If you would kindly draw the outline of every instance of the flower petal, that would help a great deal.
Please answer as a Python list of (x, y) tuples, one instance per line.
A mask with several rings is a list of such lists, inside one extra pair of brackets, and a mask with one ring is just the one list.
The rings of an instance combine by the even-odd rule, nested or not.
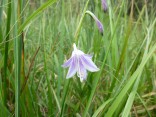
[(77, 71), (77, 75), (80, 79), (80, 80), (82, 83), (85, 79), (86, 81), (87, 75), (87, 71), (82, 63), (81, 59), (80, 61), (79, 59), (79, 65)]
[(69, 68), (68, 72), (66, 77), (67, 79), (72, 77), (73, 76), (74, 76), (77, 71), (77, 61), (75, 55), (72, 59), (72, 61)]
[(88, 54), (84, 54), (85, 57), (89, 57), (91, 59), (93, 56), (94, 55)]
[(91, 59), (92, 58), (87, 57), (82, 55), (81, 58), (82, 63), (85, 68), (86, 69), (92, 72), (94, 72), (99, 71), (99, 67), (98, 69), (97, 67)]
[(70, 66), (70, 65), (72, 61), (72, 57), (66, 61), (66, 62), (61, 66), (65, 68)]

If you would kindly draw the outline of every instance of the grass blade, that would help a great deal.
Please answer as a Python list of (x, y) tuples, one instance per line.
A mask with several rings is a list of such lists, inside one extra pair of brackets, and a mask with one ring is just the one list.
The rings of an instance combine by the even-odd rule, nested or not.
[(18, 24), (16, 22), (18, 19), (18, 13), (17, 15), (18, 7), (18, 1), (14, 1), (13, 3), (12, 1), (12, 5), (13, 11), (12, 9), (12, 14), (14, 14), (12, 18), (14, 20), (12, 20), (15, 25), (14, 24), (14, 29), (13, 36), (15, 37), (14, 42), (14, 55), (15, 71), (15, 117), (19, 117), (20, 116), (19, 113), (20, 115), (19, 111), (20, 113), (19, 109), (20, 107), (19, 108), (20, 103), (19, 105), (20, 98), (19, 100), (20, 92), (20, 56), (21, 58), (19, 51), (20, 53), (19, 48), (20, 50), (19, 46), (20, 48), (19, 38), (15, 36), (19, 35), (18, 34)]
[(6, 106), (5, 108), (1, 102), (0, 103), (0, 116), (3, 117), (1, 116), (6, 117), (10, 117), (11, 115), (11, 113), (7, 110)]
[(78, 37), (82, 24), (83, 18), (84, 20), (85, 13), (87, 9), (89, 1), (90, 0), (88, 0), (85, 5), (82, 15), (80, 21), (78, 25), (74, 36), (76, 44), (78, 44)]
[(106, 117), (112, 117), (114, 113), (118, 107), (118, 106), (123, 99), (125, 95), (127, 95), (128, 90), (130, 89), (134, 82), (137, 78), (140, 72), (141, 71), (142, 71), (145, 65), (149, 59), (152, 55), (156, 48), (156, 43), (151, 49), (147, 56), (146, 57), (144, 61), (142, 61), (140, 65), (130, 78), (126, 85), (124, 87), (114, 101), (110, 107), (108, 111), (105, 116)]
[[(135, 98), (135, 94), (136, 95), (140, 80), (140, 79), (142, 72), (141, 70), (140, 73), (141, 74), (139, 74), (134, 86), (131, 93), (130, 94), (125, 107), (123, 112), (122, 117), (128, 117), (128, 116), (130, 112), (130, 110), (132, 106), (133, 102)], [(144, 52), (143, 61), (146, 57), (149, 49), (149, 45), (150, 45), (153, 34), (153, 30), (152, 30), (154, 25), (155, 25), (156, 20), (155, 19), (151, 27), (148, 28), (151, 30), (147, 30), (147, 34), (146, 39), (147, 37), (146, 41), (147, 39), (146, 48)], [(151, 36), (150, 34), (151, 32)]]
[[(3, 37), (2, 24), (2, 19), (3, 7), (0, 7), (0, 44), (2, 41)], [(1, 0), (0, 3), (1, 6), (3, 6), (3, 0)]]
[(38, 14), (39, 14), (49, 6), (56, 2), (56, 0), (49, 0), (40, 7), (31, 15), (27, 18), (23, 24), (19, 27), (18, 32), (19, 33), (23, 32), (22, 31), (23, 29), (24, 31), (24, 29), (31, 21), (35, 19)]
[(4, 84), (3, 88), (4, 92), (4, 103), (7, 107), (7, 102), (6, 101), (8, 92), (7, 94), (7, 83), (6, 85), (7, 81), (7, 66), (8, 56), (8, 52), (9, 42), (7, 42), (9, 39), (10, 34), (9, 33), (10, 29), (11, 17), (11, 0), (8, 0), (8, 8), (7, 17), (8, 15), (7, 20), (7, 24), (6, 28), (7, 26), (6, 33), (7, 36), (6, 37), (5, 49), (4, 64)]
[(104, 109), (106, 105), (110, 103), (113, 99), (109, 99), (103, 103), (95, 112), (92, 117), (97, 117), (100, 112)]

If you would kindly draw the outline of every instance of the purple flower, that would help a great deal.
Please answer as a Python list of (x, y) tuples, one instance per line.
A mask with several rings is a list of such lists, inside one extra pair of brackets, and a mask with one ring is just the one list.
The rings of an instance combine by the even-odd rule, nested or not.
[(67, 79), (73, 77), (76, 73), (77, 71), (77, 76), (79, 77), (81, 82), (84, 82), (82, 81), (86, 80), (87, 76), (87, 70), (93, 72), (99, 71), (99, 67), (98, 69), (97, 67), (92, 60), (92, 55), (85, 54), (85, 53), (80, 50), (79, 51), (76, 47), (76, 45), (74, 42), (73, 46), (74, 50), (73, 50), (71, 58), (65, 62), (65, 63), (61, 66), (65, 68), (69, 67), (69, 69), (66, 77)]
[(93, 13), (89, 11), (86, 11), (86, 13), (87, 13), (92, 16), (92, 17), (95, 21), (99, 30), (102, 35), (103, 35), (103, 30), (104, 32), (103, 25)]
[(103, 26), (101, 22), (96, 18), (95, 20), (99, 30), (101, 34), (102, 36), (103, 34)]
[(102, 5), (102, 9), (106, 12), (108, 8), (108, 6), (106, 0), (101, 0)]

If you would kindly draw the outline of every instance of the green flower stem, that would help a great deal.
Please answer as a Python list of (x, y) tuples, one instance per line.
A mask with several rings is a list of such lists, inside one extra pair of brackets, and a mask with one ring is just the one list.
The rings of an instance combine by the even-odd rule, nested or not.
[(64, 107), (66, 98), (68, 91), (71, 80), (68, 80), (65, 86), (65, 91), (64, 92), (62, 104), (60, 117), (63, 117)]
[(85, 5), (82, 15), (82, 16), (79, 23), (74, 36), (76, 45), (78, 44), (78, 37), (82, 24), (82, 22), (84, 18), (86, 11), (88, 6), (89, 0), (88, 0)]
[[(89, 0), (88, 0), (85, 5), (82, 15), (82, 16), (79, 23), (74, 36), (75, 40), (75, 43), (78, 44), (78, 37), (82, 24), (82, 22), (83, 20), (88, 6)], [(64, 107), (67, 94), (69, 87), (71, 81), (69, 79), (68, 82), (66, 84), (64, 92), (65, 92), (64, 95), (62, 105), (60, 117), (64, 116), (63, 115)]]

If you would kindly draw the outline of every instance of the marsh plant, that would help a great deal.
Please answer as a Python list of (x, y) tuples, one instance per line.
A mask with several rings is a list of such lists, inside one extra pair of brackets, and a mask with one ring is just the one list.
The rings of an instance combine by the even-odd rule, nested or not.
[(155, 0), (116, 0), (118, 1), (110, 0), (0, 0), (0, 117), (76, 117), (156, 117), (156, 38), (156, 4)]

